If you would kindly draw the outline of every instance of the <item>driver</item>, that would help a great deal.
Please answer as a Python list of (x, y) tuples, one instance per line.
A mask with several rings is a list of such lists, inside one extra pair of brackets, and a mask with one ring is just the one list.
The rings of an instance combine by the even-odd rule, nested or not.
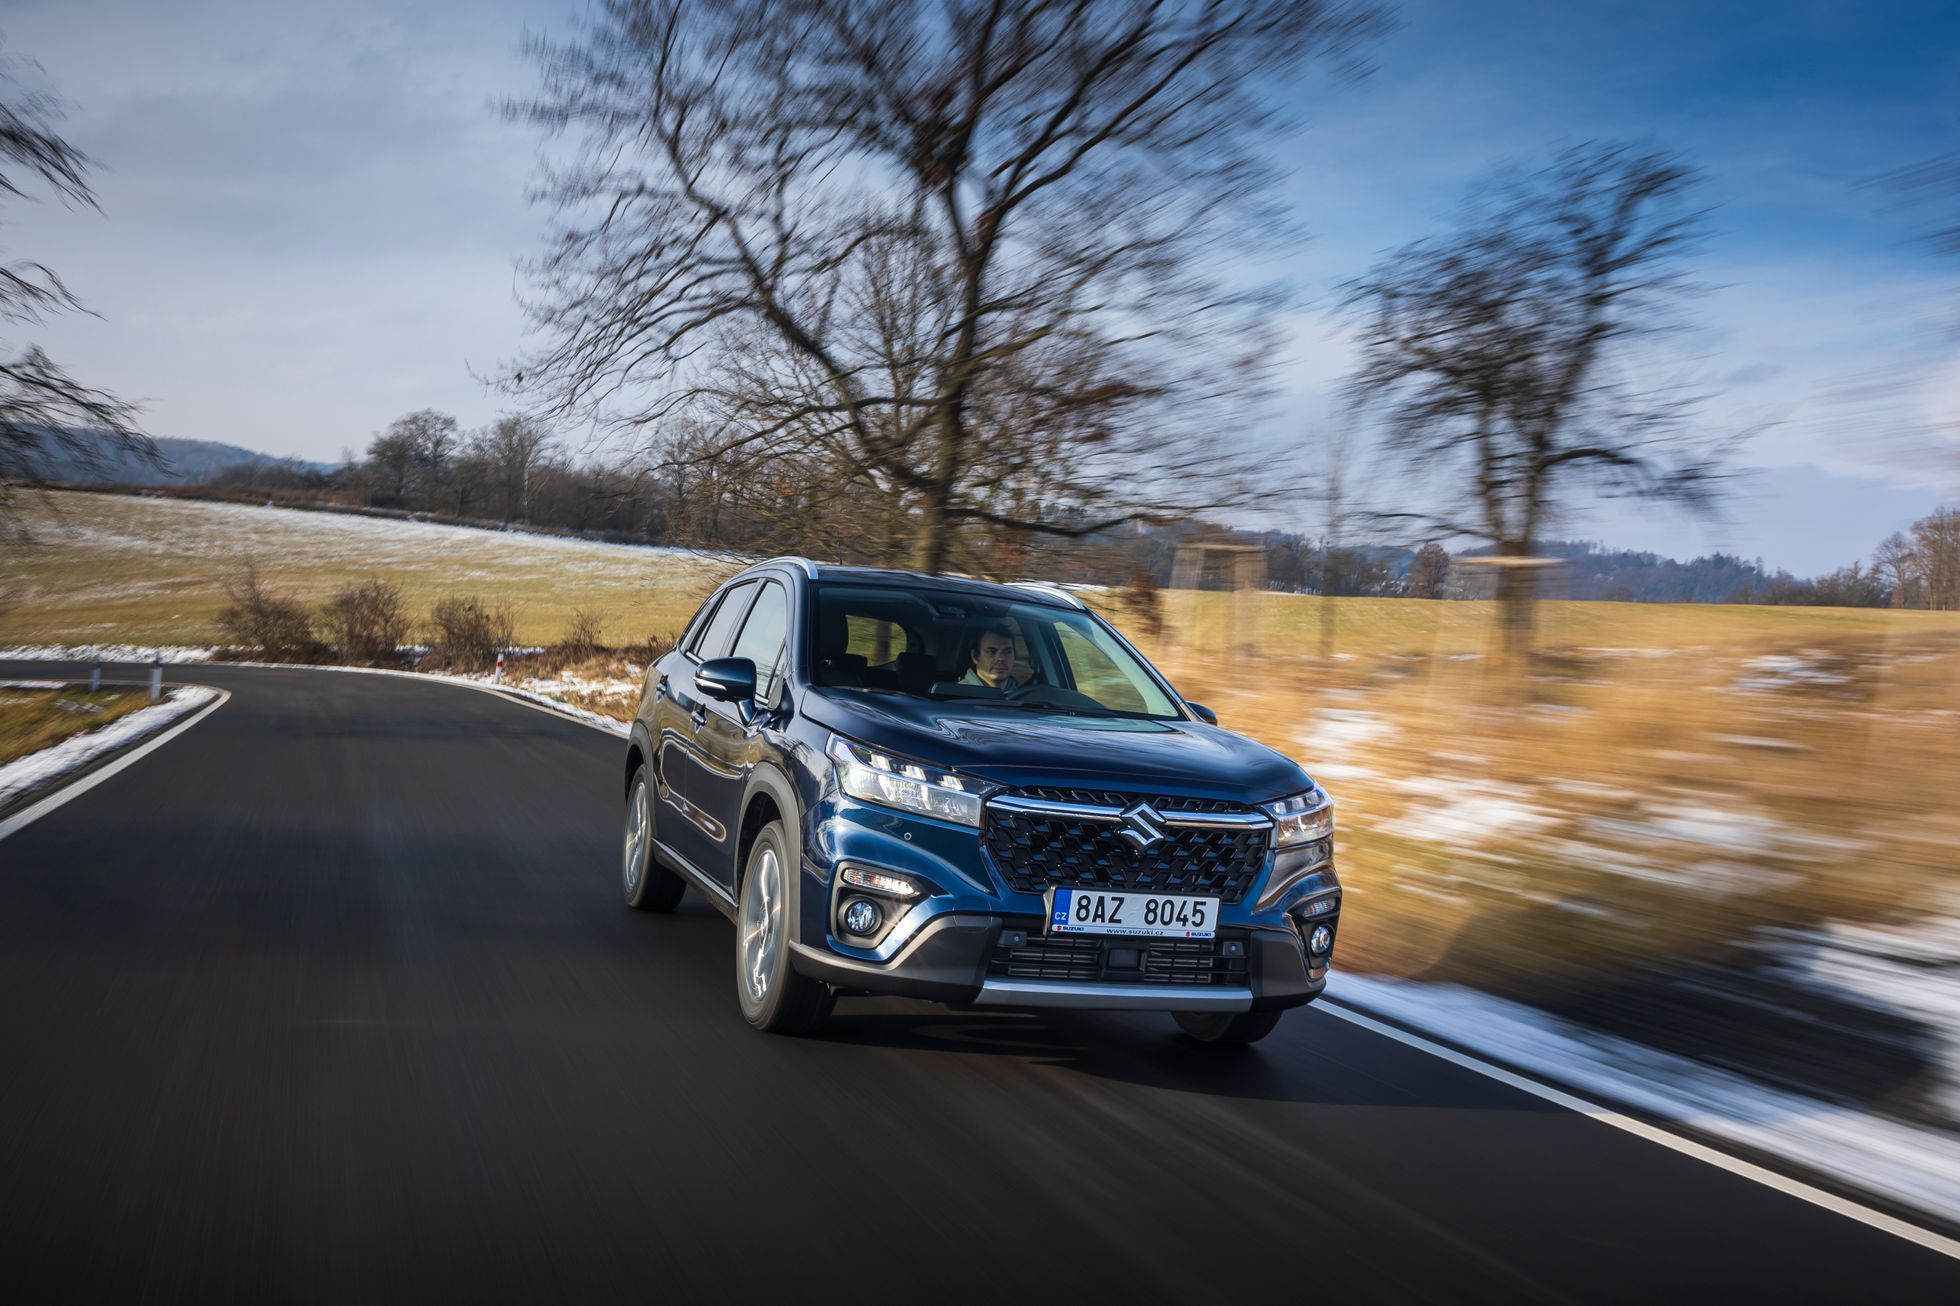
[(980, 628), (971, 643), (968, 656), (969, 664), (959, 683), (974, 685), (985, 685), (1004, 691), (1020, 688), (1019, 683), (1011, 673), (1014, 661), (1014, 637), (1004, 624), (994, 623)]

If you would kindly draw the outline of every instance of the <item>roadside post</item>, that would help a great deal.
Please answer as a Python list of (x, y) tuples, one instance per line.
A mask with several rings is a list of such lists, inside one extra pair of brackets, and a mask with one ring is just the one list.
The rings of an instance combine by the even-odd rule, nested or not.
[(161, 651), (157, 650), (153, 654), (150, 679), (150, 701), (155, 702), (161, 697), (162, 667), (162, 658)]
[(90, 693), (99, 692), (101, 681), (101, 664), (98, 660), (91, 666), (90, 685)]
[(505, 661), (505, 654), (500, 650), (497, 656), (495, 678), (495, 683), (500, 686), (503, 682)]

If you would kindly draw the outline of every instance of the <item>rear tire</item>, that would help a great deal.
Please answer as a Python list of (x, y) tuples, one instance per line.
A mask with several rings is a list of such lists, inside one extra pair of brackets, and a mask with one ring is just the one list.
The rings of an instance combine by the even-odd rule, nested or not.
[(1215, 1045), (1244, 1045), (1256, 1042), (1271, 1033), (1284, 1013), (1280, 1009), (1237, 1013), (1177, 1012), (1172, 1013), (1179, 1028), (1187, 1037), (1203, 1043)]
[(781, 822), (771, 822), (759, 831), (751, 847), (740, 884), (735, 951), (737, 996), (746, 1021), (760, 1031), (785, 1034), (809, 1034), (825, 1024), (834, 1006), (835, 993), (830, 986), (796, 973), (790, 959), (790, 887), (794, 870), (787, 852), (787, 842)]
[(659, 864), (653, 855), (654, 831), (652, 784), (647, 767), (643, 764), (636, 771), (629, 789), (622, 852), (622, 889), (625, 905), (639, 910), (672, 912), (685, 893), (686, 883), (681, 877)]

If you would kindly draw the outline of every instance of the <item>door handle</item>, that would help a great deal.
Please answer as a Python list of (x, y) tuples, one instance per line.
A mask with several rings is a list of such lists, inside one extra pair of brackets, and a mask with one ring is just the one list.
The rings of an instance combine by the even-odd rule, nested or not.
[(690, 717), (693, 727), (697, 731), (704, 725), (706, 716), (706, 709), (704, 704), (698, 702), (693, 709)]

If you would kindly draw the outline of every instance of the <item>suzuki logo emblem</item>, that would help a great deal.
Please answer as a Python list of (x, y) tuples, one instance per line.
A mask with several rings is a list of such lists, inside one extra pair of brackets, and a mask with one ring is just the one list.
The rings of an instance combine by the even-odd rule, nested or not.
[(1168, 833), (1163, 824), (1163, 817), (1148, 802), (1140, 802), (1123, 811), (1117, 834), (1128, 841), (1139, 851), (1147, 849), (1166, 838)]

